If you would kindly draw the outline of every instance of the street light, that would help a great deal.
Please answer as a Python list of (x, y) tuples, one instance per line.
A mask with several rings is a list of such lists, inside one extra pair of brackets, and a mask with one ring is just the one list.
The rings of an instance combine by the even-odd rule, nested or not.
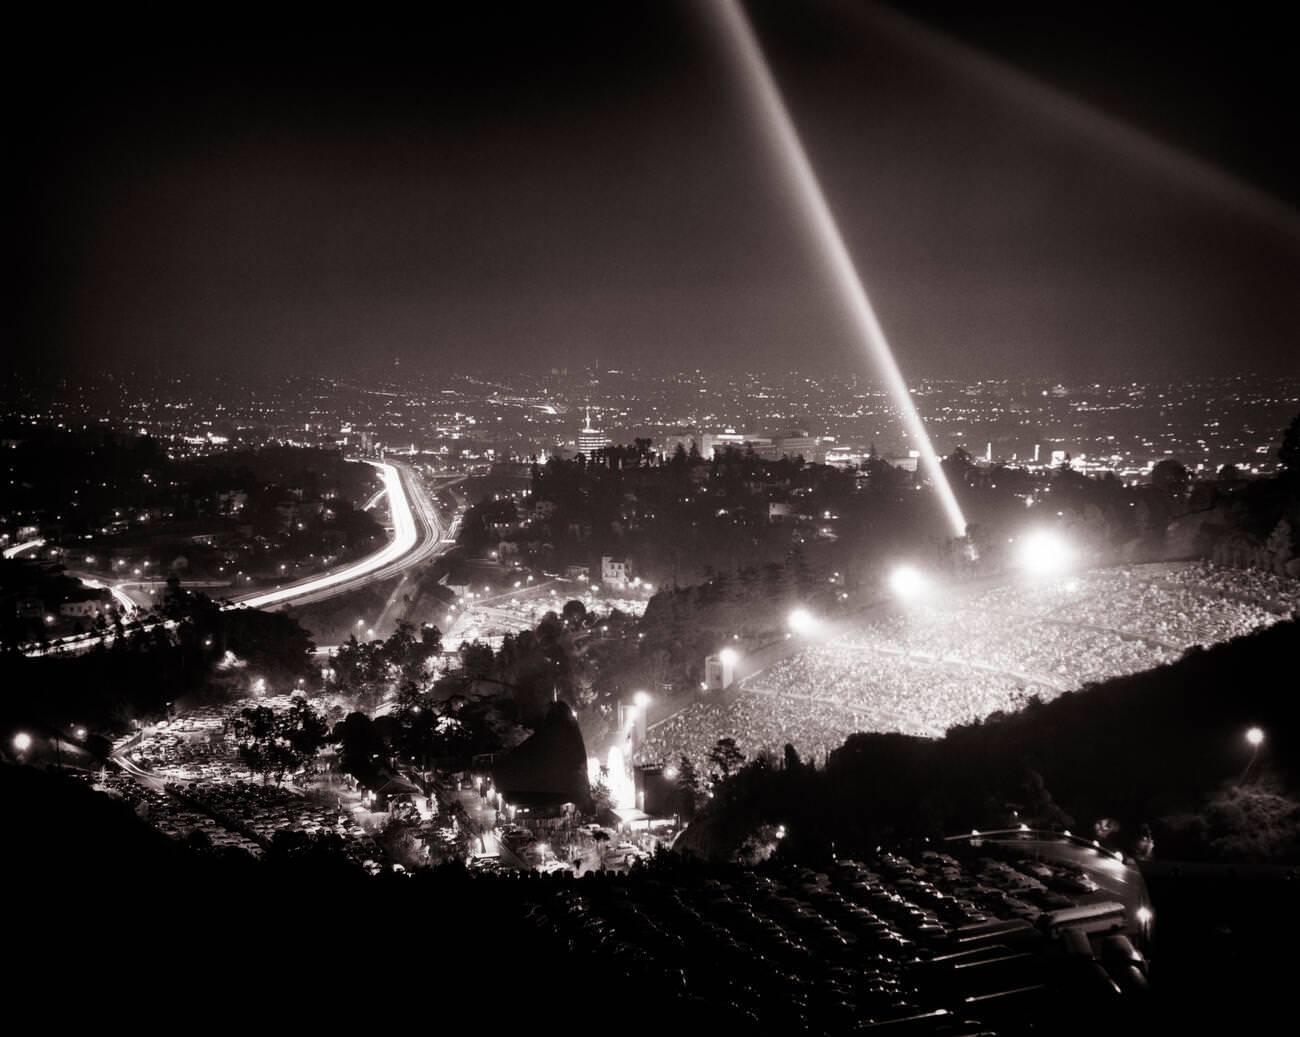
[(1237, 783), (1239, 787), (1246, 779), (1259, 754), (1260, 748), (1265, 740), (1265, 733), (1259, 726), (1252, 726), (1245, 732), (1245, 739), (1252, 749), (1251, 755)]

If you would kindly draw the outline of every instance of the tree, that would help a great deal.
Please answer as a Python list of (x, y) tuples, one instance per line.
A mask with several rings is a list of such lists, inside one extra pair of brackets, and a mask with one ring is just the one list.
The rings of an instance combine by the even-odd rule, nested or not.
[(1047, 827), (1054, 826), (1068, 827), (1073, 824), (1073, 819), (1056, 804), (1040, 773), (1033, 769), (1026, 769), (1022, 783), (1025, 814), (1032, 821)]
[(1167, 458), (1156, 463), (1152, 470), (1150, 479), (1151, 485), (1158, 493), (1176, 503), (1181, 503), (1186, 493), (1190, 479), (1187, 469), (1178, 460)]
[(1282, 443), (1278, 451), (1278, 461), (1288, 474), (1300, 473), (1300, 414), (1296, 415), (1284, 432)]
[(462, 643), (459, 650), (462, 668), (466, 676), (473, 678), (483, 678), (492, 676), (494, 662), (494, 654), (490, 645), (477, 641)]
[(358, 778), (366, 778), (374, 775), (378, 769), (377, 762), (387, 754), (387, 746), (370, 717), (363, 712), (353, 712), (335, 726), (331, 739), (339, 746), (340, 764), (344, 771)]
[(678, 798), (678, 809), (681, 815), (688, 819), (693, 817), (695, 813), (701, 788), (700, 780), (696, 769), (689, 757), (682, 755), (679, 761), (676, 787)]
[(310, 705), (305, 698), (295, 698), (288, 710), (281, 715), (265, 705), (245, 708), (231, 720), (231, 729), (238, 743), (240, 757), (252, 772), (262, 775), (264, 781), (274, 774), (279, 785), (286, 774), (303, 766), (314, 757), (326, 740), (327, 730), (324, 719)]
[(738, 748), (734, 739), (729, 737), (718, 738), (708, 754), (707, 758), (715, 775), (720, 775), (721, 779), (725, 780), (742, 766), (745, 760), (745, 756)]
[(604, 871), (605, 863), (605, 854), (608, 841), (610, 837), (608, 833), (602, 829), (597, 829), (591, 833), (591, 838), (596, 845), (596, 849), (600, 870)]
[(587, 619), (587, 610), (582, 601), (574, 599), (565, 603), (561, 615), (565, 625), (569, 627), (580, 627), (584, 625)]
[(305, 696), (295, 696), (286, 712), (277, 718), (279, 734), (287, 742), (299, 765), (309, 762), (328, 741), (328, 728), (324, 717), (312, 707)]
[(238, 755), (251, 772), (261, 775), (264, 781), (275, 771), (283, 772), (287, 765), (276, 735), (275, 714), (271, 707), (257, 706), (242, 709), (230, 722), (231, 728), (238, 743)]

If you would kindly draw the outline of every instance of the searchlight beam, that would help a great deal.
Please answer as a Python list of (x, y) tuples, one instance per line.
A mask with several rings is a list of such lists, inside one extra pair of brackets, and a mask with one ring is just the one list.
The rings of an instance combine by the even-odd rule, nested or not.
[(966, 520), (941, 467), (932, 444), (809, 159), (751, 25), (737, 0), (719, 0), (714, 4), (749, 89), (756, 112), (799, 199), (810, 231), (820, 246), (831, 275), (848, 310), (860, 340), (878, 368), (899, 411), (908, 434), (917, 445), (924, 470), (937, 492), (948, 522), (958, 538), (966, 534)]

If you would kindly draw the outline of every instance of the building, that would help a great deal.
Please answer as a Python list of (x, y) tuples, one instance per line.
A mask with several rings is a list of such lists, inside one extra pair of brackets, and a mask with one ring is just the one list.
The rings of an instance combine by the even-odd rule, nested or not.
[(89, 598), (80, 600), (62, 602), (59, 608), (60, 615), (67, 618), (89, 618), (101, 613), (101, 602), (97, 599)]
[(601, 563), (601, 578), (603, 583), (608, 586), (624, 589), (630, 585), (630, 569), (625, 559), (608, 556), (602, 556)]
[(736, 657), (733, 651), (725, 649), (720, 653), (706, 657), (705, 664), (705, 690), (717, 691), (730, 687), (736, 681)]
[(590, 408), (586, 409), (586, 425), (578, 432), (577, 443), (578, 451), (590, 457), (596, 452), (611, 445), (611, 441), (604, 431), (592, 427), (590, 417)]
[(823, 462), (825, 457), (825, 451), (817, 437), (808, 435), (807, 430), (793, 429), (772, 437), (772, 455), (773, 459), (802, 457), (806, 462)]
[(758, 456), (766, 456), (771, 450), (773, 444), (771, 438), (728, 431), (721, 433), (705, 433), (701, 438), (701, 453), (704, 458), (710, 459), (730, 448), (735, 448), (743, 452), (752, 449)]
[(762, 435), (728, 431), (720, 433), (707, 433), (702, 436), (702, 456), (710, 459), (729, 448), (736, 448), (743, 452), (751, 451), (761, 459), (773, 461), (788, 458), (802, 457), (809, 462), (820, 462), (824, 460), (825, 450), (817, 437), (810, 436), (803, 429), (793, 429), (774, 435)]

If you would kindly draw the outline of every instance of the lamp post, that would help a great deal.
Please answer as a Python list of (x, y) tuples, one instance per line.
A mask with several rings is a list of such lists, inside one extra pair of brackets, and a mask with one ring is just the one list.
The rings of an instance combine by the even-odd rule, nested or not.
[(1256, 726), (1252, 726), (1245, 732), (1245, 739), (1252, 749), (1251, 755), (1237, 783), (1238, 788), (1244, 783), (1259, 754), (1259, 750), (1265, 739), (1264, 731)]

